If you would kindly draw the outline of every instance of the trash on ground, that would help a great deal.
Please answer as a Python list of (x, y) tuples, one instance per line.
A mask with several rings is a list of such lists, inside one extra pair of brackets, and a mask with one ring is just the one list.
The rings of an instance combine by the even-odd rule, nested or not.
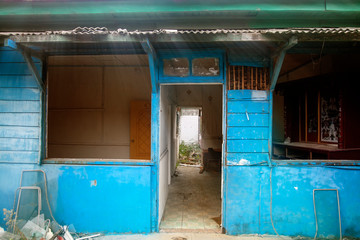
[[(47, 190), (47, 181), (45, 172), (41, 170), (24, 170), (21, 175), (20, 187), (15, 192), (14, 206), (12, 210), (3, 209), (7, 230), (0, 227), (0, 239), (3, 240), (81, 240), (92, 239), (100, 236), (103, 234), (85, 234), (76, 232), (74, 225), (60, 225), (55, 219), (52, 213), (49, 202)], [(43, 174), (43, 181), (41, 186), (36, 186), (40, 184), (38, 183), (35, 185), (23, 186), (22, 181), (24, 173), (32, 173), (39, 173)], [(32, 202), (34, 198), (28, 197), (24, 194), (22, 194), (22, 190), (37, 190), (37, 203)], [(44, 214), (44, 210), (40, 203), (45, 202), (47, 203), (47, 215)], [(24, 206), (29, 207), (31, 211), (26, 211), (23, 213), (19, 214), (20, 209), (24, 209)], [(45, 194), (45, 199), (43, 199), (44, 195), (41, 192), (42, 186)], [(31, 213), (26, 215), (26, 212)]]

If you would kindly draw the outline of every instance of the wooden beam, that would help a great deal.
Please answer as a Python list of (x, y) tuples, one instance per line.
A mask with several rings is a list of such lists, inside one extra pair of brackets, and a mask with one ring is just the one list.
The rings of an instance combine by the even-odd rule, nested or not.
[(141, 42), (141, 44), (145, 52), (147, 53), (149, 61), (149, 66), (151, 78), (152, 89), (152, 93), (157, 93), (159, 90), (159, 85), (157, 75), (158, 77), (157, 71), (157, 67), (156, 69), (157, 63), (157, 57), (156, 52), (148, 38), (146, 40)]
[(32, 57), (31, 50), (18, 44), (18, 43), (10, 39), (6, 39), (4, 43), (4, 45), (18, 51), (23, 55), (24, 59), (27, 64), (41, 91), (43, 92), (45, 91), (45, 87), (40, 74), (37, 69), (35, 64), (32, 59)]
[(279, 56), (278, 57), (272, 74), (270, 82), (270, 90), (274, 90), (278, 79), (279, 75), (284, 59), (285, 55), (286, 55), (286, 51), (296, 45), (298, 41), (296, 37), (291, 37), (285, 45), (283, 46), (277, 51), (275, 52), (279, 52), (279, 54), (274, 54)]

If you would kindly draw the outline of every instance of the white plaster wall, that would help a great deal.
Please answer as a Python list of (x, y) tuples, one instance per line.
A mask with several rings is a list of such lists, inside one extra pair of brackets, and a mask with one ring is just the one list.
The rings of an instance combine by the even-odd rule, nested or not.
[(161, 88), (160, 105), (160, 141), (159, 146), (160, 154), (159, 177), (159, 222), (160, 222), (164, 211), (168, 194), (168, 189), (170, 174), (170, 166), (171, 146), (170, 148), (171, 142), (171, 102), (168, 97), (168, 88), (165, 86)]

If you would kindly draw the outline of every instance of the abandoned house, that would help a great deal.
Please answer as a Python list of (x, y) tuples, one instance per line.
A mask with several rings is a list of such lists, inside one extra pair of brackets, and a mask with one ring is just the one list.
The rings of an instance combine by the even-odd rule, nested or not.
[[(212, 230), (226, 234), (262, 234), (316, 237), (343, 236), (360, 237), (360, 189), (357, 183), (360, 179), (360, 109), (359, 105), (360, 7), (359, 1), (332, 0), (275, 1), (167, 1), (19, 1), (0, 2), (0, 208), (12, 209), (15, 194), (21, 180), (41, 187), (43, 212), (48, 219), (52, 215), (61, 224), (73, 224), (79, 232), (132, 233), (149, 233), (167, 229), (164, 214), (168, 209), (176, 208), (177, 197), (168, 197), (174, 184), (181, 176), (175, 178), (179, 148), (178, 129), (180, 107), (194, 107), (201, 113), (201, 150), (204, 155), (213, 153), (220, 158), (220, 169), (215, 177), (202, 179), (211, 190), (201, 203), (194, 203), (204, 217), (205, 212), (214, 213), (202, 223), (218, 217), (216, 227), (185, 225), (181, 229)], [(23, 209), (23, 215), (32, 214), (39, 206)], [(184, 174), (181, 185), (186, 188), (192, 187)], [(47, 186), (42, 177), (43, 172), (22, 172), (26, 170), (41, 170), (46, 173)], [(196, 171), (195, 176), (200, 179), (207, 174)], [(23, 193), (36, 202), (36, 195)], [(5, 221), (1, 216), (0, 226), (5, 228)]]

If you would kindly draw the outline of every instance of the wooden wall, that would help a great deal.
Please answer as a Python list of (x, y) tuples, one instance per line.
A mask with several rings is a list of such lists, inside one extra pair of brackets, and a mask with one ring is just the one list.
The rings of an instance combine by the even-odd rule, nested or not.
[(131, 65), (131, 57), (128, 63), (117, 61), (112, 58), (102, 58), (95, 64), (91, 58), (81, 58), (77, 61), (73, 57), (66, 61), (62, 58), (58, 59), (51, 59), (48, 74), (48, 158), (92, 158), (129, 159), (130, 133), (130, 100), (150, 100), (150, 93), (151, 87), (148, 67), (135, 61), (139, 66)]
[[(31, 72), (20, 53), (9, 48), (0, 47), (0, 162), (21, 163), (37, 163), (40, 159), (41, 119), (41, 103), (40, 105), (41, 94), (35, 79), (31, 74)], [(42, 63), (39, 60), (34, 59), (36, 65), (41, 74)]]

